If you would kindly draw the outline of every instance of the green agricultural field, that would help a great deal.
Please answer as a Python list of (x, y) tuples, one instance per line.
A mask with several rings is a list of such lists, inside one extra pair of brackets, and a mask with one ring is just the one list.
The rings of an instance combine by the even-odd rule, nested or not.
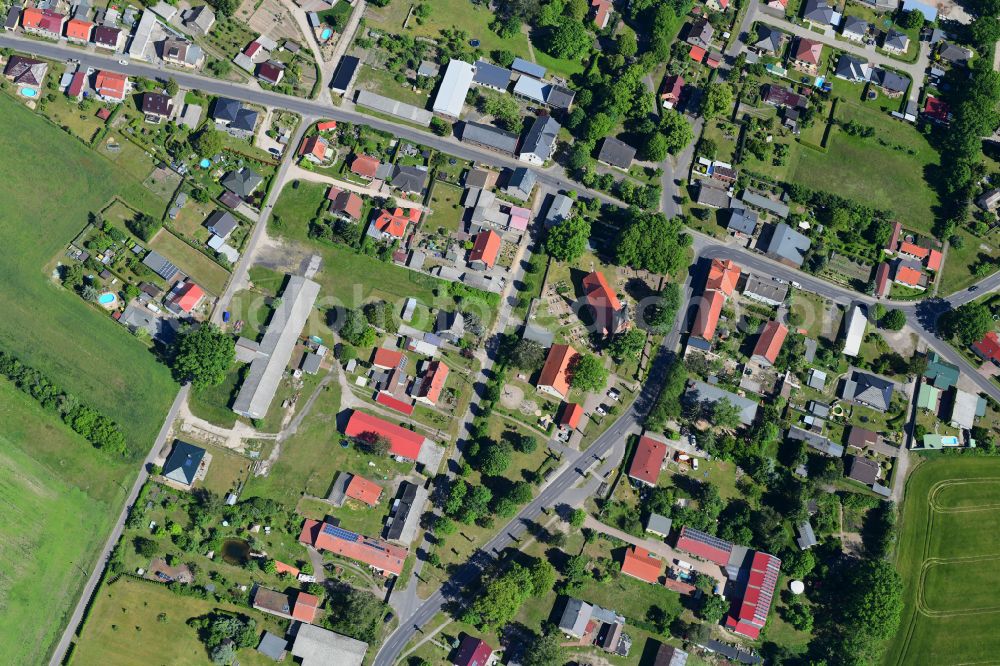
[(4, 507), (4, 539), (0, 541), (0, 563), (4, 569), (0, 581), (0, 603), (6, 628), (0, 634), (0, 650), (8, 663), (28, 664), (43, 663), (58, 635), (102, 543), (125, 492), (120, 484), (130, 469), (126, 463), (108, 459), (51, 414), (43, 411), (35, 402), (4, 380), (0, 382), (0, 467), (6, 471), (0, 478), (0, 502)]
[(209, 257), (189, 245), (164, 228), (156, 234), (149, 246), (153, 249), (162, 254), (207, 291), (217, 295), (222, 293), (229, 278), (229, 272)]
[[(189, 619), (202, 616), (217, 610), (252, 617), (260, 630), (268, 629), (283, 635), (282, 621), (249, 608), (176, 595), (159, 584), (123, 578), (112, 585), (101, 587), (73, 658), (73, 664), (80, 666), (95, 665), (106, 666), (165, 663), (163, 659), (169, 655), (169, 663), (177, 665), (199, 665), (211, 662), (197, 631), (185, 624)], [(261, 666), (275, 663), (252, 648), (238, 650), (238, 663), (252, 666)]]
[(897, 566), (903, 578), (905, 608), (900, 629), (888, 648), (885, 665), (953, 663), (987, 663), (1000, 647), (1000, 638), (991, 629), (1000, 617), (1000, 604), (996, 599), (994, 583), (1000, 575), (1000, 488), (1000, 460), (982, 457), (954, 458), (935, 456), (917, 467), (908, 479), (897, 559)]
[[(156, 361), (144, 344), (134, 339), (105, 314), (87, 306), (78, 297), (53, 283), (49, 275), (64, 246), (86, 226), (88, 213), (100, 211), (116, 194), (133, 206), (160, 218), (165, 208), (140, 182), (6, 96), (0, 96), (0, 117), (4, 117), (5, 131), (0, 132), (0, 183), (0, 208), (6, 212), (0, 231), (0, 241), (6, 250), (0, 257), (0, 279), (5, 287), (0, 291), (0, 348), (13, 352), (50, 376), (53, 380), (121, 422), (135, 450), (144, 452), (154, 439), (177, 388), (165, 366)], [(39, 196), (39, 174), (60, 185)]]
[[(939, 204), (937, 193), (925, 178), (925, 171), (939, 163), (939, 156), (924, 137), (909, 125), (894, 120), (887, 115), (848, 100), (840, 100), (837, 109), (837, 118), (844, 122), (852, 121), (875, 128), (875, 138), (851, 137), (839, 129), (834, 129), (828, 143), (828, 153), (822, 153), (801, 147), (791, 180), (817, 190), (828, 191), (872, 206), (893, 210), (905, 227), (929, 235), (934, 222), (934, 210)], [(879, 138), (892, 146), (880, 145)]]

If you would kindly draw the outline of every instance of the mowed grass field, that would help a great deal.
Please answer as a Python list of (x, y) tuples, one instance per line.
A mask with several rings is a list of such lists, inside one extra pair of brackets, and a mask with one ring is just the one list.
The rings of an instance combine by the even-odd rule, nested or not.
[(1000, 635), (992, 629), (1000, 619), (1000, 602), (996, 594), (996, 581), (1000, 579), (1000, 460), (986, 457), (932, 459), (919, 465), (907, 481), (897, 560), (897, 566), (903, 578), (905, 609), (900, 629), (888, 648), (885, 665), (991, 663), (1000, 645)]
[(0, 651), (8, 663), (31, 664), (44, 662), (101, 544), (137, 471), (135, 462), (152, 444), (177, 389), (167, 369), (119, 325), (53, 282), (47, 272), (66, 244), (86, 225), (88, 213), (101, 210), (115, 194), (158, 217), (163, 214), (163, 203), (117, 167), (6, 96), (0, 94), (0, 115), (4, 120), (0, 135), (0, 208), (5, 212), (0, 227), (0, 312), (0, 347), (46, 373), (53, 381), (121, 423), (136, 455), (129, 461), (109, 458), (69, 431), (54, 415), (41, 411), (35, 403), (6, 384), (0, 385), (0, 493), (3, 497), (4, 535), (0, 549), (0, 614), (5, 628), (0, 634)]
[(44, 664), (50, 647), (58, 637), (64, 621), (107, 534), (126, 491), (118, 484), (132, 466), (124, 462), (109, 459), (6, 380), (0, 380), (0, 470), (0, 503), (3, 507), (3, 537), (0, 541), (0, 619), (4, 625), (0, 635), (0, 651), (6, 664)]
[(0, 135), (0, 210), (4, 211), (0, 229), (0, 284), (0, 347), (19, 356), (27, 363), (45, 372), (52, 380), (120, 422), (137, 453), (151, 445), (177, 389), (168, 370), (153, 357), (146, 346), (135, 339), (109, 317), (86, 305), (80, 298), (56, 285), (47, 272), (64, 248), (86, 225), (88, 213), (100, 211), (116, 194), (137, 208), (160, 217), (165, 205), (133, 178), (5, 95), (0, 95), (0, 115), (4, 120)]
[[(105, 585), (99, 590), (72, 662), (76, 666), (130, 666), (136, 664), (202, 665), (211, 663), (204, 644), (199, 640), (197, 631), (186, 624), (187, 620), (205, 615), (216, 610), (249, 616), (254, 619), (260, 632), (267, 629), (282, 635), (278, 618), (272, 618), (249, 608), (176, 595), (160, 585), (123, 578), (111, 585)], [(237, 651), (239, 664), (251, 666), (261, 666), (275, 663), (251, 647)]]
[(216, 295), (221, 294), (224, 290), (230, 274), (224, 268), (207, 256), (189, 245), (166, 229), (161, 229), (149, 244), (151, 248), (162, 254), (207, 291)]
[[(937, 194), (925, 178), (925, 173), (939, 163), (939, 155), (917, 130), (878, 111), (843, 98), (837, 105), (837, 118), (843, 122), (852, 121), (875, 128), (875, 138), (853, 137), (834, 127), (825, 153), (801, 147), (792, 180), (818, 190), (828, 191), (875, 207), (893, 210), (905, 227), (929, 234), (934, 222), (934, 208), (940, 204)], [(891, 145), (887, 146), (878, 143), (878, 137)]]

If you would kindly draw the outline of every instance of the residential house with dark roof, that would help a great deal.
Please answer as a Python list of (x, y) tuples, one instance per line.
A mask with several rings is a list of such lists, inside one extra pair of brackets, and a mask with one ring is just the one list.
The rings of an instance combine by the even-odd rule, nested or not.
[(713, 208), (727, 208), (730, 204), (730, 196), (726, 188), (707, 179), (703, 179), (698, 182), (698, 187), (695, 200), (697, 204)]
[(245, 200), (251, 197), (263, 182), (263, 178), (248, 167), (245, 166), (239, 169), (227, 172), (220, 181), (223, 187)]
[(603, 141), (598, 157), (598, 161), (627, 171), (630, 168), (636, 153), (636, 149), (614, 137), (606, 137)]
[(881, 471), (877, 462), (868, 458), (853, 455), (847, 456), (845, 464), (845, 476), (866, 485), (871, 485), (878, 482), (881, 475)]
[(806, 0), (803, 16), (804, 21), (820, 27), (824, 27), (835, 24), (839, 20), (840, 16), (833, 8), (828, 5), (826, 0)]
[(801, 95), (797, 94), (789, 88), (773, 84), (765, 84), (762, 88), (762, 94), (761, 99), (766, 103), (779, 108), (805, 108), (807, 104), (806, 98)]
[(512, 170), (506, 184), (503, 189), (504, 193), (525, 202), (530, 197), (536, 183), (537, 177), (533, 171), (525, 167), (519, 167)]
[(690, 24), (686, 42), (694, 46), (700, 47), (704, 49), (709, 49), (714, 35), (714, 28), (708, 20), (703, 18), (698, 18)]
[(173, 110), (173, 99), (169, 96), (159, 93), (147, 92), (142, 95), (140, 103), (140, 107), (148, 122), (151, 120), (157, 122), (170, 116)]
[(801, 266), (811, 244), (809, 238), (791, 228), (787, 223), (782, 222), (775, 226), (765, 253), (772, 258), (786, 265), (797, 268)]
[(489, 646), (486, 642), (479, 638), (466, 634), (463, 638), (452, 661), (455, 666), (489, 666), (493, 661), (493, 648)]
[(552, 116), (544, 115), (536, 118), (528, 132), (521, 146), (518, 157), (519, 160), (540, 166), (550, 159), (554, 151), (558, 134), (561, 127)]
[(497, 91), (506, 92), (512, 76), (511, 70), (487, 62), (483, 60), (477, 60), (474, 66), (474, 75), (472, 81), (474, 84), (489, 88)]
[(558, 111), (566, 111), (570, 109), (575, 98), (575, 91), (557, 84), (546, 84), (545, 104), (552, 109)]
[(14, 54), (8, 57), (4, 70), (5, 77), (20, 86), (38, 87), (42, 85), (48, 66), (46, 62)]
[(853, 370), (848, 378), (844, 380), (841, 396), (844, 400), (874, 409), (881, 412), (886, 412), (890, 407), (894, 386), (892, 382), (877, 376), (857, 370)]
[(874, 431), (857, 426), (852, 425), (848, 434), (847, 446), (860, 449), (877, 446), (882, 440), (881, 436)]
[(733, 202), (727, 226), (727, 231), (736, 236), (751, 237), (755, 234), (759, 218), (757, 212), (742, 207), (742, 202), (737, 200)]
[(834, 75), (838, 78), (854, 82), (866, 82), (870, 80), (872, 75), (872, 68), (870, 64), (854, 56), (846, 54), (841, 54), (837, 62)]
[(214, 103), (210, 114), (218, 129), (223, 130), (238, 138), (246, 138), (253, 134), (258, 120), (258, 112), (245, 106), (239, 101), (230, 98), (218, 97)]
[(516, 134), (485, 124), (473, 122), (465, 122), (462, 127), (461, 140), (465, 142), (512, 156), (517, 148), (519, 138)]
[(841, 29), (842, 36), (850, 40), (859, 43), (863, 43), (871, 27), (867, 21), (857, 16), (849, 15), (844, 18)]
[(176, 439), (173, 449), (162, 467), (162, 476), (186, 488), (190, 488), (196, 480), (206, 452), (203, 448)]
[(337, 94), (344, 95), (351, 86), (353, 82), (360, 65), (360, 60), (357, 56), (343, 55), (339, 62), (330, 85), (330, 89)]
[(360, 221), (363, 210), (363, 200), (356, 193), (334, 187), (331, 187), (326, 197), (330, 201), (329, 210), (334, 215), (356, 222)]
[(759, 54), (775, 56), (780, 52), (784, 38), (784, 33), (762, 22), (758, 22), (757, 27), (757, 37), (758, 41), (754, 43), (753, 47)]
[(746, 426), (751, 425), (756, 417), (759, 405), (756, 401), (740, 396), (711, 384), (699, 381), (689, 382), (688, 387), (681, 400), (690, 406), (700, 405), (704, 407), (710, 407), (721, 400), (725, 400), (738, 409), (740, 422)]
[(742, 294), (746, 298), (767, 304), (773, 307), (777, 307), (781, 305), (787, 297), (789, 287), (788, 283), (770, 278), (766, 279), (751, 274), (745, 282)]
[(883, 49), (893, 53), (902, 54), (906, 52), (909, 47), (910, 40), (907, 34), (894, 30), (889, 30), (886, 35), (883, 42)]
[(872, 83), (880, 87), (887, 96), (892, 97), (899, 97), (908, 90), (910, 82), (908, 78), (890, 70), (882, 68), (877, 68), (872, 71), (871, 78)]
[(942, 42), (938, 49), (937, 54), (938, 58), (953, 65), (967, 66), (969, 62), (973, 57), (973, 53), (970, 49), (947, 42)]
[(16, 30), (19, 24), (22, 10), (21, 6), (15, 3), (8, 8), (4, 25), (4, 30), (9, 31)]
[(421, 194), (424, 190), (428, 176), (428, 171), (425, 166), (405, 165), (394, 165), (393, 172), (390, 182), (391, 187), (406, 193)]
[(119, 28), (106, 25), (99, 25), (94, 28), (92, 35), (92, 39), (97, 47), (117, 51), (122, 47), (125, 40), (124, 33)]
[(226, 240), (232, 232), (238, 227), (238, 220), (230, 212), (226, 211), (216, 210), (206, 218), (204, 225), (211, 233)]

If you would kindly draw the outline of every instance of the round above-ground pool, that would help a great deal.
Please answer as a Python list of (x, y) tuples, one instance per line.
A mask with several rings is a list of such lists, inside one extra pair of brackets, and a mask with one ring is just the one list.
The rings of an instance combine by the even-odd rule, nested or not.
[(38, 91), (32, 88), (20, 88), (20, 94), (25, 97), (32, 98), (36, 97), (38, 95)]
[(325, 41), (329, 39), (332, 35), (332, 30), (328, 28), (327, 28), (322, 31), (321, 36), (321, 40)]
[(107, 305), (112, 303), (116, 300), (116, 296), (113, 293), (107, 292), (102, 294), (98, 298), (98, 302), (102, 305)]
[(207, 168), (211, 166), (211, 162), (209, 159), (205, 158), (201, 160), (199, 164), (201, 168)]

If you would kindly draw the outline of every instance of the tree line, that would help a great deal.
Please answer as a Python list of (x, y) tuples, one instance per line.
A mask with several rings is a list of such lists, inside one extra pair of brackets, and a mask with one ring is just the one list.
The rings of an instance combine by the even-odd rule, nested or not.
[(44, 373), (23, 363), (16, 357), (6, 352), (0, 351), (0, 373), (12, 382), (18, 389), (35, 399), (44, 409), (58, 413), (61, 419), (76, 432), (88, 440), (94, 447), (110, 453), (124, 456), (130, 451), (125, 435), (119, 423), (86, 404), (51, 381)]

